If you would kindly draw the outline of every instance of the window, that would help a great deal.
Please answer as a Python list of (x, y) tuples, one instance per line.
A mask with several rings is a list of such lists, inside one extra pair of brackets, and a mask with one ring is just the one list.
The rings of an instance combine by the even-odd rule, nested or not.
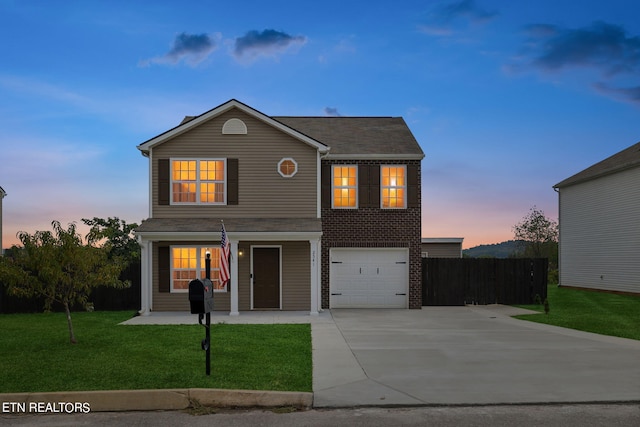
[(332, 170), (332, 186), (333, 196), (332, 198), (333, 208), (357, 208), (357, 166), (349, 165), (333, 165)]
[(403, 165), (399, 166), (381, 166), (381, 202), (382, 208), (387, 208), (391, 209), (396, 208), (406, 208), (406, 166)]
[(172, 203), (179, 204), (225, 204), (225, 160), (219, 159), (186, 159), (184, 160), (174, 160), (171, 162), (172, 168)]
[(188, 287), (191, 280), (206, 277), (205, 263), (206, 251), (210, 252), (211, 256), (211, 278), (215, 292), (226, 292), (226, 287), (220, 285), (219, 278), (219, 266), (220, 248), (216, 247), (197, 246), (193, 247), (183, 246), (171, 246), (171, 292), (188, 292)]
[(283, 158), (278, 164), (278, 171), (281, 176), (286, 177), (293, 177), (297, 172), (297, 164), (294, 159), (290, 158)]

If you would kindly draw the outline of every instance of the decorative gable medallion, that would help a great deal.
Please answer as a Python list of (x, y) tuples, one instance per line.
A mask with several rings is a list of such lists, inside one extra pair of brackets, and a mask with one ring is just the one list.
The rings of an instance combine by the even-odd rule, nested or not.
[(294, 176), (297, 172), (297, 162), (292, 158), (282, 158), (278, 164), (278, 172), (282, 177), (289, 178)]
[(241, 120), (236, 118), (228, 119), (224, 124), (222, 128), (222, 134), (236, 134), (238, 135), (243, 134), (247, 134), (247, 128), (245, 123)]

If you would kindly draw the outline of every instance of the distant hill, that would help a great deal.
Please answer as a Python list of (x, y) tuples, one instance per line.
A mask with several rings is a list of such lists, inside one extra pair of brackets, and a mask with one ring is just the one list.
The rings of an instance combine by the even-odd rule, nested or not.
[(475, 258), (484, 257), (503, 258), (507, 258), (515, 253), (518, 249), (519, 241), (511, 240), (495, 244), (481, 245), (468, 249), (463, 250), (463, 256)]

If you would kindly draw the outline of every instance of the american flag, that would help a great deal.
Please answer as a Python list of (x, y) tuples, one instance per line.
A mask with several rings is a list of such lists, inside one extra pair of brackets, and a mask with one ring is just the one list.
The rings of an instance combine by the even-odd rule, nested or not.
[(221, 286), (225, 286), (230, 279), (229, 266), (230, 244), (227, 238), (226, 231), (223, 223), (222, 225), (221, 232), (221, 238), (220, 261), (220, 273), (219, 277)]

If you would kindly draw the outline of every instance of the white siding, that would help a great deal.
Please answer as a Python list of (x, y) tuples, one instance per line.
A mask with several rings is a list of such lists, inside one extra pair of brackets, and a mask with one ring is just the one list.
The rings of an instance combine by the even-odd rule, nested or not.
[(640, 166), (610, 175), (560, 189), (560, 285), (617, 291), (640, 293)]

